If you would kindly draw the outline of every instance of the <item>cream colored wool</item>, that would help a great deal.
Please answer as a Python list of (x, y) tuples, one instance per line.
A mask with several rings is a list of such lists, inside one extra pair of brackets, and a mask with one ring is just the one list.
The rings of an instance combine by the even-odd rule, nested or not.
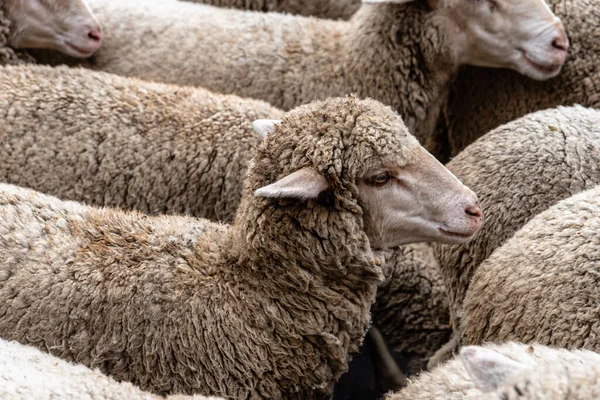
[[(386, 400), (555, 400), (596, 400), (600, 394), (600, 354), (583, 350), (571, 351), (534, 344), (506, 343), (499, 345), (486, 345), (485, 347), (522, 364), (524, 368), (514, 377), (508, 378), (505, 383), (495, 390), (485, 392), (478, 388), (466, 368), (459, 356), (430, 372), (424, 373), (410, 380), (406, 388), (397, 393), (387, 395)], [(487, 367), (483, 364), (482, 369)]]
[(600, 3), (594, 0), (547, 0), (554, 12), (563, 22), (567, 30), (571, 45), (567, 61), (558, 77), (546, 82), (534, 81), (511, 71), (470, 67), (466, 67), (459, 74), (451, 88), (450, 98), (440, 127), (436, 155), (444, 153), (453, 156), (487, 132), (503, 124), (521, 117), (529, 113), (561, 105), (565, 106), (577, 104), (589, 107), (600, 108), (600, 83), (600, 29), (597, 22), (600, 18)]
[(509, 340), (534, 341), (543, 344), (571, 348), (584, 348), (600, 352), (600, 290), (600, 199), (600, 186), (560, 202), (534, 218), (501, 247), (496, 250), (477, 270), (472, 279), (465, 301), (465, 315), (461, 331), (463, 343), (501, 342)]
[[(0, 185), (0, 256), (0, 337), (41, 348), (66, 360), (72, 360), (157, 393), (201, 393), (237, 398), (316, 398), (329, 395), (334, 383), (346, 369), (349, 358), (356, 352), (369, 325), (371, 304), (382, 277), (381, 261), (372, 250), (365, 232), (370, 229), (357, 198), (356, 178), (377, 159), (389, 157), (406, 163), (419, 146), (393, 110), (374, 101), (345, 98), (318, 102), (287, 113), (275, 133), (260, 144), (247, 177), (243, 199), (232, 227), (181, 216), (148, 217), (134, 212), (92, 208), (9, 185)], [(318, 201), (269, 200), (252, 196), (255, 190), (307, 165), (327, 177), (332, 189)]]
[(361, 0), (186, 0), (197, 3), (202, 3), (216, 6), (267, 12), (279, 12), (332, 19), (342, 19), (347, 20), (360, 8)]
[(280, 118), (281, 112), (265, 103), (229, 95), (218, 95), (205, 90), (152, 83), (86, 70), (29, 66), (25, 67), (0, 67), (0, 113), (3, 117), (0, 126), (0, 181), (27, 187), (65, 199), (101, 206), (116, 206), (152, 214), (178, 213), (219, 220), (231, 221), (239, 204), (243, 179), (254, 150), (261, 139), (252, 129), (252, 122), (259, 118)]
[(0, 398), (7, 400), (30, 400), (39, 399), (70, 400), (74, 399), (85, 400), (220, 400), (215, 397), (205, 397), (200, 395), (188, 396), (178, 395), (163, 397), (144, 392), (127, 382), (118, 383), (113, 379), (81, 365), (72, 364), (28, 346), (24, 346), (18, 343), (0, 340)]
[(481, 138), (458, 155), (447, 166), (462, 182), (477, 193), (484, 215), (483, 225), (472, 241), (463, 245), (434, 245), (434, 249), (448, 293), (452, 329), (457, 329), (463, 316), (463, 303), (473, 275), (484, 260), (532, 218), (561, 200), (600, 184), (600, 111), (577, 106), (573, 107), (563, 107), (537, 112), (500, 127)]
[[(90, 5), (104, 29), (105, 37), (101, 48), (92, 59), (91, 68), (121, 75), (182, 85), (200, 86), (219, 93), (229, 93), (262, 100), (285, 110), (316, 100), (355, 93), (362, 98), (370, 97), (391, 106), (402, 116), (410, 131), (419, 139), (427, 138), (435, 127), (441, 106), (446, 102), (448, 81), (457, 68), (456, 53), (447, 28), (424, 3), (364, 5), (349, 22), (325, 20), (273, 13), (253, 13), (184, 2), (157, 0), (90, 0)], [(47, 62), (64, 62), (65, 58), (58, 58)]]

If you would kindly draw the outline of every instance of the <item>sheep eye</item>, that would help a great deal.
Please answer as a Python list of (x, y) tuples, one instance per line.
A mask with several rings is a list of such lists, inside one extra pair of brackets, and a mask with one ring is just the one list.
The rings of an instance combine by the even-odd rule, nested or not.
[(391, 180), (391, 176), (390, 172), (385, 172), (377, 174), (369, 179), (369, 183), (373, 186), (382, 186), (386, 184)]

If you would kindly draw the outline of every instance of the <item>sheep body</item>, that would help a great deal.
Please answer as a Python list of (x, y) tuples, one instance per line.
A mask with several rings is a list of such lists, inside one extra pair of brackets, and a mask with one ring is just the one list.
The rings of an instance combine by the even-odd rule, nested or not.
[(261, 118), (279, 118), (282, 112), (263, 102), (212, 93), (205, 90), (145, 82), (87, 70), (32, 66), (0, 68), (0, 111), (4, 116), (0, 130), (4, 142), (0, 152), (0, 180), (27, 187), (66, 199), (102, 206), (115, 206), (150, 213), (178, 213), (226, 221), (232, 220), (241, 197), (242, 182), (254, 149), (261, 139), (252, 129), (252, 121)]
[[(167, 2), (160, 0), (148, 0), (142, 3), (131, 0), (91, 0), (90, 5), (104, 26), (105, 36), (102, 46), (88, 67), (124, 76), (132, 76), (147, 80), (202, 87), (217, 92), (263, 100), (284, 110), (317, 100), (354, 93), (363, 98), (369, 97), (391, 106), (402, 116), (410, 131), (421, 140), (433, 131), (442, 105), (446, 100), (448, 80), (458, 66), (453, 58), (456, 52), (443, 26), (424, 3), (368, 5), (360, 9), (351, 21), (337, 21), (273, 13), (254, 13), (185, 2)], [(45, 59), (43, 54), (35, 53), (36, 58), (47, 63), (65, 63), (64, 57)]]
[(511, 71), (471, 67), (466, 67), (459, 74), (451, 87), (449, 100), (439, 129), (438, 146), (446, 141), (447, 148), (438, 150), (454, 156), (471, 143), (494, 128), (533, 112), (562, 105), (567, 106), (576, 104), (596, 108), (600, 108), (600, 97), (597, 89), (600, 85), (600, 32), (595, 21), (600, 20), (600, 6), (593, 0), (547, 0), (555, 13), (564, 23), (569, 35), (571, 45), (568, 58), (559, 76), (547, 82), (534, 81)]
[[(46, 349), (53, 355), (80, 363), (159, 394), (180, 393), (199, 393), (238, 398), (317, 398), (330, 394), (333, 383), (346, 370), (349, 356), (356, 352), (370, 321), (370, 307), (382, 276), (381, 259), (370, 247), (361, 208), (357, 204), (352, 189), (357, 174), (377, 157), (392, 156), (399, 162), (420, 147), (391, 109), (371, 100), (334, 99), (305, 106), (286, 114), (275, 135), (260, 143), (246, 179), (246, 189), (232, 227), (181, 216), (148, 217), (134, 212), (93, 208), (6, 184), (0, 185), (0, 257), (0, 337)], [(252, 196), (254, 191), (309, 163), (336, 183), (330, 204), (272, 201)]]
[[(126, 382), (119, 382), (98, 372), (81, 365), (76, 365), (42, 352), (37, 349), (14, 342), (10, 342), (0, 339), (0, 398), (16, 400), (45, 399), (66, 400), (70, 399), (95, 400), (159, 400), (165, 398), (142, 391), (131, 384)], [(200, 395), (188, 396), (175, 395), (169, 396), (165, 400), (220, 400), (215, 397), (205, 397)]]
[(493, 251), (536, 215), (559, 201), (600, 184), (600, 111), (576, 106), (552, 109), (534, 113), (500, 127), (481, 138), (458, 155), (447, 166), (461, 181), (477, 192), (485, 216), (482, 228), (469, 243), (462, 245), (434, 245), (434, 252), (438, 260), (448, 295), (452, 330), (457, 330), (463, 317), (463, 303), (472, 277), (479, 266)]
[[(565, 349), (547, 347), (542, 345), (528, 345), (510, 342), (499, 345), (487, 344), (485, 349), (494, 351), (520, 364), (518, 377), (507, 377), (506, 381), (494, 390), (488, 391), (477, 384), (469, 373), (463, 361), (459, 356), (429, 372), (424, 373), (409, 381), (407, 387), (399, 392), (387, 396), (385, 400), (480, 400), (545, 399), (594, 400), (600, 393), (600, 355), (591, 351), (581, 350), (570, 351)], [(488, 365), (481, 365), (481, 369), (492, 368)]]
[(215, 6), (226, 7), (248, 10), (268, 12), (281, 12), (323, 18), (347, 20), (357, 11), (361, 4), (361, 0), (249, 0), (186, 0), (197, 3), (202, 3)]
[(474, 275), (465, 300), (465, 312), (464, 325), (461, 330), (463, 343), (478, 344), (484, 342), (500, 342), (510, 340), (517, 340), (570, 348), (585, 348), (600, 352), (600, 322), (598, 318), (600, 311), (600, 296), (597, 289), (600, 283), (598, 278), (600, 254), (600, 239), (598, 235), (600, 228), (600, 186), (562, 201), (537, 216), (521, 229), (482, 264)]

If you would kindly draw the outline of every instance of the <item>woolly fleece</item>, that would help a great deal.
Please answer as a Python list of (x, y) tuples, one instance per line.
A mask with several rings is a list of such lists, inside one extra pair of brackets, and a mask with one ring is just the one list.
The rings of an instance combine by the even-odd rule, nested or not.
[(186, 0), (191, 2), (208, 4), (214, 6), (227, 7), (248, 10), (268, 12), (278, 12), (332, 19), (342, 19), (347, 20), (361, 7), (361, 0), (249, 0)]
[(27, 67), (0, 67), (0, 114), (4, 116), (0, 128), (2, 143), (0, 150), (0, 180), (67, 199), (94, 205), (134, 209), (150, 214), (175, 213), (220, 220), (231, 221), (239, 204), (243, 179), (254, 150), (261, 139), (252, 129), (252, 122), (257, 118), (281, 118), (281, 112), (263, 102), (212, 93), (202, 89), (186, 88), (141, 81), (88, 70), (31, 66)]
[(438, 263), (429, 244), (413, 244), (386, 251), (386, 260), (383, 266), (386, 278), (377, 291), (377, 299), (372, 309), (372, 320), (374, 325), (379, 328), (394, 351), (402, 355), (408, 362), (408, 372), (414, 374), (424, 370), (429, 359), (441, 346), (449, 340), (451, 332), (449, 320), (449, 311), (447, 295)]
[[(0, 266), (0, 337), (35, 346), (67, 360), (75, 361), (157, 393), (200, 393), (239, 398), (319, 398), (329, 396), (334, 383), (346, 369), (349, 357), (356, 352), (369, 325), (371, 304), (382, 278), (381, 259), (371, 249), (365, 232), (372, 228), (364, 221), (355, 180), (375, 164), (386, 162), (408, 163), (420, 148), (397, 114), (375, 101), (345, 98), (313, 103), (287, 113), (274, 133), (260, 144), (248, 174), (239, 211), (232, 227), (190, 218), (174, 216), (149, 217), (133, 212), (92, 208), (9, 185), (0, 186), (0, 256), (4, 261)], [(316, 201), (301, 202), (253, 197), (254, 191), (306, 166), (313, 168), (327, 179), (331, 188)]]
[(561, 399), (572, 400), (595, 400), (600, 392), (600, 355), (589, 351), (581, 350), (570, 351), (538, 345), (528, 345), (517, 343), (507, 343), (500, 345), (486, 345), (487, 349), (492, 349), (505, 356), (524, 364), (528, 367), (515, 381), (511, 381), (494, 391), (485, 393), (478, 389), (466, 369), (461, 359), (457, 357), (432, 371), (410, 380), (406, 388), (397, 393), (388, 395), (385, 400), (514, 400), (535, 400)]
[(191, 396), (175, 395), (164, 398), (142, 391), (128, 382), (119, 383), (97, 371), (92, 370), (81, 365), (76, 365), (44, 353), (34, 348), (17, 343), (0, 340), (0, 399), (21, 400), (44, 399), (63, 400), (79, 399), (85, 400), (220, 400), (215, 397), (206, 397), (199, 395)]
[(560, 202), (537, 216), (520, 230), (505, 244), (494, 252), (478, 269), (474, 275), (465, 300), (464, 341), (470, 344), (477, 344), (490, 341), (501, 342), (510, 340), (533, 341), (543, 344), (571, 348), (584, 348), (600, 352), (600, 294), (598, 290), (600, 286), (600, 236), (600, 186)]
[(600, 28), (597, 23), (600, 19), (600, 4), (594, 0), (547, 0), (554, 12), (564, 23), (571, 44), (567, 61), (558, 77), (546, 82), (540, 82), (529, 79), (512, 71), (504, 70), (466, 67), (459, 74), (452, 87), (449, 101), (439, 128), (438, 146), (449, 146), (443, 151), (453, 156), (490, 130), (521, 117), (529, 113), (561, 105), (566, 106), (577, 104), (589, 107), (600, 108)]
[[(276, 107), (286, 110), (316, 100), (355, 93), (362, 98), (370, 97), (394, 108), (403, 118), (410, 131), (421, 140), (433, 133), (441, 106), (446, 102), (448, 81), (458, 67), (454, 48), (445, 19), (437, 18), (422, 1), (405, 4), (364, 5), (349, 22), (270, 13), (255, 13), (190, 3), (159, 0), (90, 0), (90, 6), (103, 26), (105, 35), (102, 46), (92, 59), (91, 68), (121, 75), (182, 85), (200, 86), (219, 93), (229, 93), (266, 101)], [(46, 62), (64, 62), (65, 57), (60, 57)]]
[(577, 106), (573, 107), (560, 107), (531, 114), (494, 130), (471, 145), (446, 165), (462, 182), (477, 193), (484, 216), (482, 228), (469, 243), (462, 245), (433, 245), (434, 252), (438, 260), (449, 298), (451, 326), (456, 330), (463, 315), (462, 306), (473, 275), (481, 263), (497, 248), (535, 216), (561, 200), (600, 184), (600, 111)]

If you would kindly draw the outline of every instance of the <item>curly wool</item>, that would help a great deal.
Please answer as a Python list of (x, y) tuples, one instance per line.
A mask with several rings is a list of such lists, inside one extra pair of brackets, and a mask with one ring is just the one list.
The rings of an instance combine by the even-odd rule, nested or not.
[(280, 12), (308, 16), (312, 16), (320, 18), (348, 20), (360, 8), (361, 0), (249, 0), (186, 0), (197, 3), (202, 3), (216, 6), (267, 12)]
[(15, 65), (31, 63), (34, 59), (24, 51), (16, 51), (8, 45), (8, 37), (9, 39), (11, 21), (5, 15), (3, 7), (4, 1), (0, 0), (0, 65)]
[(462, 339), (464, 343), (476, 344), (489, 341), (498, 342), (509, 340), (534, 341), (541, 344), (572, 348), (583, 348), (600, 352), (600, 319), (600, 301), (598, 267), (600, 256), (600, 239), (598, 235), (600, 228), (600, 186), (567, 199), (538, 215), (514, 235), (508, 242), (498, 249), (479, 267), (474, 275), (465, 300), (465, 313)]
[(0, 150), (0, 180), (67, 199), (94, 205), (134, 209), (151, 214), (174, 213), (227, 221), (232, 220), (240, 200), (244, 176), (254, 150), (261, 139), (252, 130), (252, 121), (261, 118), (280, 118), (281, 112), (263, 102), (212, 93), (202, 89), (178, 87), (141, 81), (87, 70), (31, 66), (27, 67), (0, 67), (0, 111), (4, 116), (0, 129), (3, 144)]
[(386, 280), (378, 287), (376, 303), (372, 306), (372, 323), (379, 328), (393, 349), (408, 361), (408, 372), (414, 374), (424, 370), (429, 359), (441, 346), (449, 340), (451, 332), (449, 321), (449, 313), (447, 295), (438, 263), (429, 244), (414, 244), (400, 247), (386, 252), (386, 260), (383, 266)]
[[(103, 23), (105, 38), (90, 67), (115, 74), (182, 85), (200, 86), (219, 93), (228, 93), (266, 101), (276, 107), (287, 110), (312, 101), (354, 93), (363, 98), (369, 97), (391, 106), (402, 116), (410, 131), (421, 140), (429, 136), (435, 126), (441, 106), (446, 102), (448, 81), (458, 66), (446, 21), (435, 16), (425, 3), (366, 5), (349, 22), (335, 21), (271, 13), (253, 13), (184, 2), (165, 2), (161, 0), (91, 0), (90, 4), (94, 12)], [(57, 63), (61, 60), (45, 60)]]
[(409, 381), (407, 387), (399, 392), (387, 396), (385, 400), (514, 400), (545, 400), (549, 399), (596, 400), (600, 389), (600, 355), (589, 351), (581, 350), (569, 351), (564, 349), (552, 348), (536, 344), (530, 345), (509, 342), (499, 345), (489, 344), (484, 346), (529, 367), (514, 381), (509, 381), (494, 391), (485, 393), (478, 389), (458, 356), (452, 360), (430, 372), (424, 373)]
[(529, 79), (513, 71), (466, 67), (459, 74), (451, 88), (449, 101), (436, 139), (440, 144), (446, 142), (449, 155), (453, 156), (490, 130), (521, 117), (529, 113), (561, 105), (566, 106), (577, 104), (589, 107), (600, 108), (600, 29), (597, 23), (600, 18), (600, 6), (596, 0), (547, 0), (555, 14), (564, 22), (571, 44), (567, 61), (558, 77), (546, 82), (540, 82)]
[[(231, 227), (179, 216), (146, 217), (138, 213), (88, 207), (8, 185), (0, 185), (0, 206), (4, 216), (0, 225), (0, 303), (0, 337), (36, 346), (66, 360), (73, 360), (156, 393), (202, 393), (237, 398), (319, 398), (330, 394), (334, 382), (347, 370), (348, 360), (358, 349), (370, 321), (370, 307), (382, 277), (381, 260), (371, 249), (366, 235), (355, 181), (377, 158), (409, 161), (418, 145), (396, 113), (374, 101), (346, 98), (314, 103), (287, 113), (275, 132), (259, 145), (245, 184), (245, 190), (235, 222)], [(327, 178), (332, 189), (320, 201), (303, 203), (253, 197), (255, 190), (307, 165)]]
[(206, 397), (199, 395), (191, 396), (175, 395), (164, 398), (142, 391), (131, 384), (126, 382), (118, 383), (113, 379), (81, 365), (76, 365), (41, 352), (35, 348), (0, 339), (0, 398), (15, 400), (47, 399), (62, 400), (78, 399), (85, 400), (220, 400), (215, 397)]
[(452, 329), (457, 330), (463, 315), (463, 303), (473, 275), (481, 263), (497, 248), (535, 216), (561, 200), (600, 184), (600, 111), (578, 106), (552, 109), (534, 113), (498, 128), (481, 138), (458, 155), (447, 166), (462, 182), (478, 194), (484, 217), (483, 225), (472, 241), (463, 245), (434, 245), (434, 252), (440, 264), (441, 272), (448, 292)]

